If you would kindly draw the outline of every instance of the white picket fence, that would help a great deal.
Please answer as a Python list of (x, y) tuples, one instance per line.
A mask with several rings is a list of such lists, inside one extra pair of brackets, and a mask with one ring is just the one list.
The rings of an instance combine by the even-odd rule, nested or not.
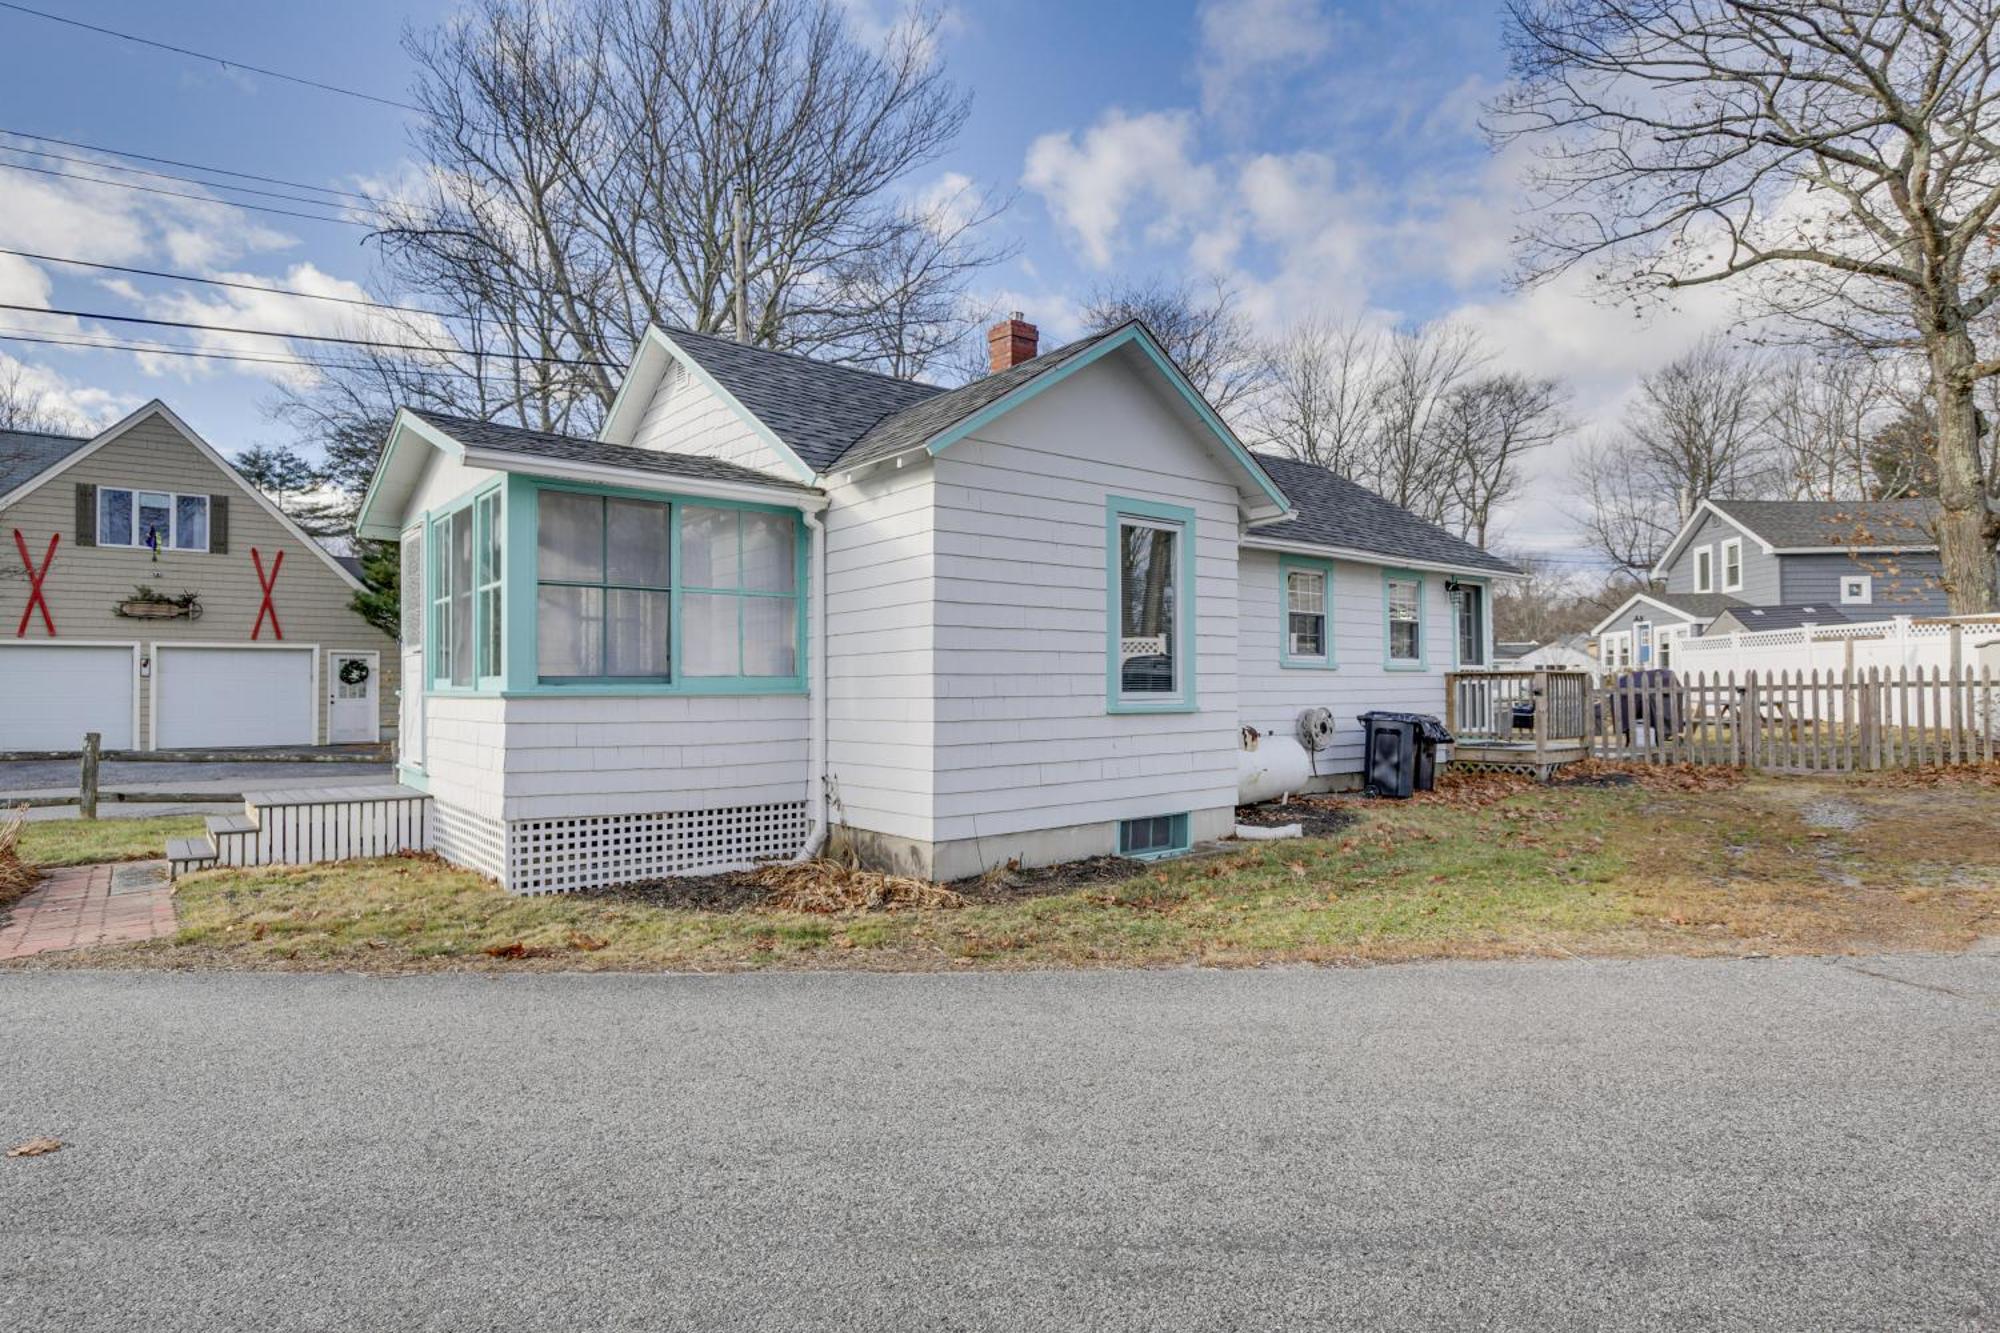
[(1753, 672), (1767, 680), (1781, 673), (1928, 672), (1942, 672), (1952, 677), (1977, 666), (1980, 648), (2000, 643), (2000, 617), (1919, 618), (1900, 616), (1883, 620), (1732, 634), (1714, 634), (1675, 641), (1671, 666), (1678, 674), (1735, 672), (1739, 678)]

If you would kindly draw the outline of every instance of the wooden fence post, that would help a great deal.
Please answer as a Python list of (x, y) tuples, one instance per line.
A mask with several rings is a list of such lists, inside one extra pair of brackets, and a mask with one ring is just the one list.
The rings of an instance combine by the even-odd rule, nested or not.
[(78, 806), (81, 817), (87, 820), (94, 820), (98, 818), (99, 770), (101, 751), (101, 735), (95, 731), (85, 735), (81, 761), (80, 785)]

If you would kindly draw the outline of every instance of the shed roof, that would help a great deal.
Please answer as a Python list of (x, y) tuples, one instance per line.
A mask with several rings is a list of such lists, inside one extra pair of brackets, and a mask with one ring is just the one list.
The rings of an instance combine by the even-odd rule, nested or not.
[(1516, 567), (1321, 466), (1275, 455), (1257, 454), (1257, 460), (1291, 501), (1298, 517), (1250, 528), (1246, 539), (1317, 545), (1430, 564), (1509, 575), (1521, 572)]
[(1850, 622), (1851, 618), (1838, 607), (1823, 603), (1732, 607), (1723, 612), (1748, 631), (1777, 630), (1797, 628), (1807, 624), (1826, 625)]
[(557, 461), (580, 463), (703, 480), (810, 492), (814, 489), (801, 483), (719, 459), (602, 443), (595, 440), (458, 417), (425, 410), (409, 409), (410, 413), (469, 448)]

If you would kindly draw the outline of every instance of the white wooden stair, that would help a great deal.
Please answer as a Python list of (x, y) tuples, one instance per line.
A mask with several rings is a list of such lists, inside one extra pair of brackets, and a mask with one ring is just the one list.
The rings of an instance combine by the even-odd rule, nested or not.
[(305, 864), (390, 855), (403, 850), (427, 850), (430, 845), (430, 798), (423, 792), (396, 784), (318, 788), (292, 788), (244, 794), (244, 813), (207, 817), (207, 837), (170, 840), (167, 855), (173, 875), (218, 866), (245, 867), (272, 864)]

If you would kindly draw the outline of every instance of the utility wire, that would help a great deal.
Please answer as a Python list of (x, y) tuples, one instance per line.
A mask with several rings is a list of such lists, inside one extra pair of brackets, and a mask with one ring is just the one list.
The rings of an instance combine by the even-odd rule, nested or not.
[(223, 68), (244, 70), (296, 84), (420, 114), (429, 114), (421, 108), (405, 102), (336, 85), (171, 44), (49, 13), (7, 0), (0, 0), (1, 8), (138, 44), (213, 63)]
[[(382, 215), (378, 206), (343, 203), (337, 200), (319, 199), (243, 185), (230, 184), (98, 160), (51, 152), (47, 150), (0, 144), (0, 151), (51, 160), (196, 185), (210, 189), (231, 191), (327, 209), (343, 208)], [(234, 204), (239, 201), (229, 199), (220, 199), (215, 201)]]
[[(153, 354), (256, 364), (358, 372), (373, 371), (375, 367), (358, 364), (293, 357), (281, 357), (229, 352), (146, 343), (121, 343), (62, 338), (0, 328), (0, 341), (26, 343), (118, 352), (140, 355)], [(477, 372), (451, 367), (426, 367), (425, 374), (440, 374), (475, 380), (483, 379)]]
[[(164, 189), (134, 182), (106, 179), (52, 169), (12, 163), (0, 163), (0, 169), (32, 173), (212, 204), (328, 223), (374, 229), (374, 224), (355, 219), (336, 217), (279, 208), (259, 204)], [(329, 202), (328, 207), (338, 206)]]
[(305, 183), (182, 161), (9, 129), (0, 129), (0, 134), (65, 147), (209, 173), (343, 196), (365, 202), (378, 202), (371, 196), (359, 192)]
[(21, 304), (0, 302), (0, 309), (24, 312), (43, 316), (95, 320), (201, 331), (319, 342), (387, 350), (421, 352), (439, 356), (455, 356), (614, 369), (622, 368), (613, 363), (579, 358), (552, 357), (505, 351), (441, 348), (425, 344), (399, 343), (341, 336), (211, 325), (194, 322), (50, 308)]
[[(363, 299), (313, 293), (252, 283), (55, 256), (0, 247), (0, 255), (9, 255), (39, 262), (76, 266), (95, 270), (279, 295), (395, 312), (423, 315), (439, 319), (466, 319), (470, 317)], [(496, 325), (505, 326), (502, 321), (493, 321)]]

